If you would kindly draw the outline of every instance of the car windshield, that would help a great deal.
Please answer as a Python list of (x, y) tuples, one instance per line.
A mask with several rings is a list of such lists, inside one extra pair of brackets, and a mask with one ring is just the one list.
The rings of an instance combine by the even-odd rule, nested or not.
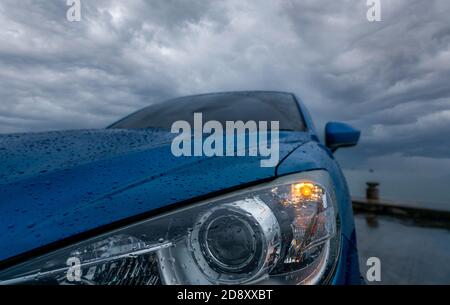
[(193, 126), (194, 117), (194, 113), (202, 113), (204, 122), (213, 120), (218, 121), (224, 125), (228, 121), (241, 121), (245, 122), (252, 121), (279, 121), (280, 130), (303, 131), (306, 129), (300, 110), (293, 95), (288, 93), (268, 92), (238, 92), (234, 93), (225, 93), (201, 95), (178, 98), (161, 103), (152, 105), (126, 117), (108, 128), (134, 129), (157, 128), (165, 128), (170, 129), (173, 123), (180, 120), (187, 121)]

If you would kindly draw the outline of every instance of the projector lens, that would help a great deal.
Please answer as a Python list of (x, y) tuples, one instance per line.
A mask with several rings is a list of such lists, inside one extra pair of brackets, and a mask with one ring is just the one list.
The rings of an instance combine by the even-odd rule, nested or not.
[(204, 247), (203, 251), (209, 259), (212, 268), (222, 271), (229, 272), (245, 272), (245, 269), (249, 267), (255, 259), (259, 260), (261, 257), (261, 238), (257, 232), (257, 228), (252, 228), (252, 225), (242, 215), (234, 214), (230, 215), (222, 215), (217, 217), (211, 215), (212, 220), (203, 227), (200, 234), (204, 238), (204, 242), (199, 243)]

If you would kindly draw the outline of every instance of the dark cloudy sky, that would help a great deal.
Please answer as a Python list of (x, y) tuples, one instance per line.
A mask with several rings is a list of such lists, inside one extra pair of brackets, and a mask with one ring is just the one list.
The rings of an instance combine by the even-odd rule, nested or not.
[(337, 153), (349, 178), (352, 190), (359, 195), (363, 190), (363, 182), (369, 179), (382, 180), (382, 193), (385, 197), (450, 202), (450, 0), (382, 0), (382, 22), (369, 23), (366, 18), (366, 0), (281, 0), (277, 1), (241, 0), (212, 1), (208, 0), (152, 0), (146, 1), (82, 0), (82, 21), (73, 23), (66, 21), (66, 0), (0, 0), (0, 133), (103, 127), (138, 108), (170, 97), (215, 91), (258, 89), (288, 90), (296, 93), (306, 102), (321, 131), (326, 120), (339, 120), (349, 122), (364, 131), (360, 147)]

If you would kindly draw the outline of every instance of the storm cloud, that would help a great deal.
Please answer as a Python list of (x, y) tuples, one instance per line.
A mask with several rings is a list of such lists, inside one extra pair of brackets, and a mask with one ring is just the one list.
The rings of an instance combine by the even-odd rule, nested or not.
[[(361, 129), (363, 134), (360, 147), (338, 152), (339, 159), (360, 193), (364, 179), (385, 179), (389, 176), (405, 182), (401, 194), (386, 187), (387, 197), (422, 198), (415, 187), (424, 181), (436, 189), (433, 200), (450, 201), (449, 191), (444, 190), (450, 181), (450, 2), (446, 0), (382, 0), (382, 22), (368, 22), (366, 0), (319, 1), (315, 0), (246, 1), (240, 0), (215, 1), (197, 0), (182, 1), (168, 0), (130, 1), (82, 0), (82, 19), (79, 23), (66, 21), (66, 0), (28, 0), (24, 1), (2, 0), (0, 6), (0, 133), (104, 127), (125, 115), (147, 105), (176, 96), (217, 91), (263, 89), (292, 91), (301, 97), (312, 113), (320, 132), (327, 120), (345, 121)], [(424, 176), (422, 182), (412, 177), (419, 173)]]

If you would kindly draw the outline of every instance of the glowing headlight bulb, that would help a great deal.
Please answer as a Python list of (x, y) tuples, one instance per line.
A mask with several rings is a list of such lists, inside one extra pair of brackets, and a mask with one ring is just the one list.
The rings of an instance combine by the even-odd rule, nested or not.
[(291, 188), (291, 191), (292, 199), (308, 199), (313, 196), (315, 192), (315, 188), (314, 184), (307, 182), (303, 182), (301, 183), (293, 184)]

